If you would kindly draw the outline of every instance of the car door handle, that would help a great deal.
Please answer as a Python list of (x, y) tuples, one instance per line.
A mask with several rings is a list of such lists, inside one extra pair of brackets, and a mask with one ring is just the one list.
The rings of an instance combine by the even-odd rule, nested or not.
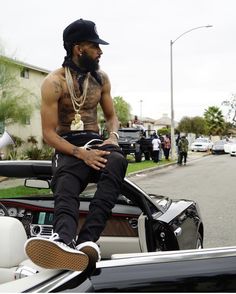
[(179, 227), (174, 231), (175, 236), (180, 236), (182, 233), (182, 229), (183, 228)]

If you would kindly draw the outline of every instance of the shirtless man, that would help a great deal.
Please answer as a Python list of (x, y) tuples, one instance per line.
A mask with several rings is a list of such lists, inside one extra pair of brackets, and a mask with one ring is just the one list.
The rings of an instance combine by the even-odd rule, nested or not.
[[(96, 243), (105, 227), (106, 222), (117, 200), (125, 175), (127, 163), (117, 143), (119, 137), (117, 132), (119, 125), (115, 112), (110, 92), (110, 84), (108, 76), (99, 69), (99, 60), (102, 54), (99, 44), (107, 45), (108, 43), (100, 39), (97, 33), (95, 24), (91, 21), (80, 19), (67, 26), (63, 33), (64, 47), (67, 53), (62, 67), (49, 74), (44, 81), (42, 87), (42, 95), (41, 112), (43, 136), (45, 141), (51, 146), (55, 148), (52, 164), (53, 177), (51, 185), (55, 200), (53, 236), (49, 239), (35, 237), (28, 240), (25, 245), (25, 250), (28, 256), (38, 265), (47, 268), (54, 268), (74, 270), (83, 270), (90, 264), (94, 265), (100, 258), (100, 252)], [(97, 183), (97, 190), (90, 204), (89, 211), (85, 221), (77, 236), (79, 203), (79, 195), (91, 181)], [(108, 139), (103, 141), (99, 134), (99, 129), (97, 119), (97, 107), (99, 103), (102, 107), (109, 135)]]

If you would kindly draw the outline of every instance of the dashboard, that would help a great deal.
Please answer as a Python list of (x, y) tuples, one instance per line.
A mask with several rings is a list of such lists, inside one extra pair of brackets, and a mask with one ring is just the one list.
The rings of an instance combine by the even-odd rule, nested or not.
[[(53, 233), (54, 204), (53, 199), (0, 199), (0, 203), (4, 206), (2, 208), (0, 204), (0, 215), (8, 215), (12, 217), (15, 217), (21, 221), (26, 231), (27, 237), (50, 237)], [(138, 218), (142, 211), (139, 208), (134, 206), (117, 204), (114, 208), (111, 216), (102, 235), (107, 236), (134, 237), (138, 237)], [(80, 211), (78, 211), (79, 223), (81, 226), (84, 222), (89, 209), (89, 201), (81, 200)]]

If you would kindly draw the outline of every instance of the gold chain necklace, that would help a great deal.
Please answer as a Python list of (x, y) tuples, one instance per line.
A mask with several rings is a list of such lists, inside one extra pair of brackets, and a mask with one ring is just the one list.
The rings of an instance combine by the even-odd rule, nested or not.
[(79, 113), (79, 111), (83, 105), (86, 99), (87, 95), (88, 88), (89, 82), (89, 77), (90, 73), (87, 73), (84, 83), (85, 85), (83, 92), (80, 97), (77, 97), (75, 90), (74, 83), (70, 70), (68, 67), (65, 67), (65, 75), (66, 81), (71, 99), (72, 104), (75, 112), (74, 120), (72, 120), (70, 128), (72, 130), (83, 130), (84, 128), (84, 124), (82, 120), (81, 121), (81, 116)]

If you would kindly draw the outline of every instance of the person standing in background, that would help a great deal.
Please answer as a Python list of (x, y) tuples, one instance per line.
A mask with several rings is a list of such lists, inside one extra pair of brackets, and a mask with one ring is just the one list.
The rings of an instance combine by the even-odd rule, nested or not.
[(183, 160), (184, 161), (184, 165), (186, 165), (187, 160), (188, 148), (189, 143), (186, 137), (187, 136), (181, 136), (181, 137), (178, 143), (178, 152), (179, 150), (178, 155), (179, 153), (178, 158), (178, 164), (181, 165), (182, 165)]
[(166, 160), (169, 160), (169, 156), (171, 145), (171, 140), (169, 135), (166, 135), (164, 139), (163, 146), (164, 155)]
[(154, 135), (154, 139), (152, 140), (153, 150), (153, 161), (156, 163), (160, 162), (159, 161), (159, 154), (160, 150), (161, 142), (158, 136), (156, 135)]

